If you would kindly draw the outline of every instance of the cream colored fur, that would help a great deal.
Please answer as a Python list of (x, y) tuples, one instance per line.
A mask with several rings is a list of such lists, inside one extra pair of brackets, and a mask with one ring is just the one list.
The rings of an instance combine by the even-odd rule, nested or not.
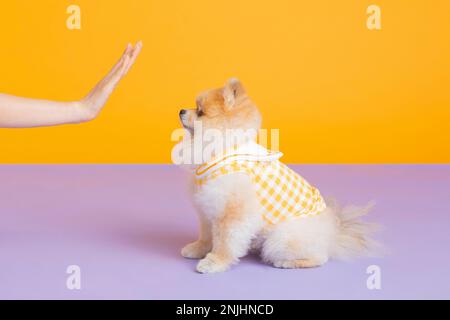
[[(225, 271), (235, 264), (251, 250), (259, 252), (264, 262), (280, 268), (308, 268), (322, 265), (332, 258), (345, 259), (372, 254), (377, 245), (370, 237), (374, 227), (359, 220), (369, 211), (370, 206), (362, 208), (352, 206), (341, 209), (334, 201), (327, 201), (328, 208), (319, 215), (289, 220), (275, 225), (269, 225), (263, 221), (261, 214), (262, 211), (250, 177), (243, 173), (234, 173), (210, 181), (197, 190), (192, 184), (193, 201), (197, 210), (200, 223), (200, 234), (198, 240), (182, 248), (182, 255), (187, 258), (201, 259), (196, 267), (199, 273), (212, 273)], [(183, 112), (181, 118), (183, 125), (188, 129), (192, 128), (191, 121), (202, 121), (206, 127), (221, 128), (241, 128), (243, 123), (253, 123), (258, 127), (260, 122), (259, 114), (247, 96), (241, 84), (236, 80), (232, 80), (223, 88), (200, 95), (197, 110), (190, 113)], [(237, 101), (241, 101), (242, 107), (236, 106)], [(210, 107), (215, 111), (208, 114)]]

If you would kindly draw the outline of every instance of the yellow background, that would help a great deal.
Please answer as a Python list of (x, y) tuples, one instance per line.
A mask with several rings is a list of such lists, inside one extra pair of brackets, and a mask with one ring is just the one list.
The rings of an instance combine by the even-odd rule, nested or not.
[[(0, 18), (1, 45), (0, 56), (0, 92), (36, 98), (70, 100), (80, 98), (101, 78), (118, 58), (127, 42), (142, 39), (145, 47), (135, 67), (114, 95), (99, 119), (89, 124), (37, 129), (0, 129), (0, 163), (170, 163), (171, 131), (179, 126), (177, 117), (179, 108), (193, 106), (196, 94), (203, 89), (222, 85), (230, 76), (239, 77), (262, 110), (265, 128), (279, 128), (286, 162), (309, 163), (448, 163), (450, 159), (450, 1), (382, 0), (368, 1), (230, 0), (226, 1), (198, 0), (159, 1), (145, 0), (44, 0), (26, 1), (6, 0), (1, 3)], [(366, 7), (374, 3), (382, 8), (382, 31), (369, 31), (366, 27)], [(73, 3), (80, 5), (82, 12), (82, 31), (71, 31), (66, 28), (66, 8)]]

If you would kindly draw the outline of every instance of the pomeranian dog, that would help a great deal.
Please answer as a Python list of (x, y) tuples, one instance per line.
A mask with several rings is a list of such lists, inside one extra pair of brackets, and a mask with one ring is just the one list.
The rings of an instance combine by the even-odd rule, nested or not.
[[(196, 270), (201, 273), (214, 273), (226, 271), (250, 251), (258, 252), (265, 262), (279, 268), (309, 268), (324, 265), (330, 258), (341, 259), (373, 255), (378, 244), (370, 237), (376, 226), (361, 221), (361, 217), (367, 214), (372, 205), (361, 207), (349, 206), (341, 209), (334, 201), (325, 201), (319, 191), (295, 172), (279, 161), (282, 153), (271, 151), (257, 144), (254, 135), (245, 135), (221, 149), (224, 141), (219, 139), (214, 148), (210, 145), (200, 148), (201, 161), (192, 165), (192, 198), (199, 217), (200, 229), (198, 240), (185, 246), (180, 253), (185, 258), (200, 259)], [(223, 88), (210, 90), (198, 96), (196, 109), (181, 110), (179, 115), (182, 125), (189, 133), (183, 142), (190, 141), (187, 145), (191, 150), (196, 138), (204, 138), (208, 130), (225, 135), (231, 132), (258, 132), (261, 125), (261, 114), (238, 79), (230, 79)]]

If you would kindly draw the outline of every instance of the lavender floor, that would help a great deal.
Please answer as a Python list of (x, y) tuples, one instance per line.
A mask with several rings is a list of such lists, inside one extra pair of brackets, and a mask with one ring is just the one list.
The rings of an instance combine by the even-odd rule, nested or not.
[[(195, 261), (184, 259), (178, 254), (182, 246), (196, 237), (196, 218), (186, 195), (183, 173), (173, 166), (0, 166), (0, 299), (313, 299), (317, 298), (330, 299), (387, 299), (450, 298), (450, 166), (384, 165), (370, 166), (307, 165), (293, 167), (326, 195), (331, 194), (345, 202), (363, 204), (373, 199), (378, 203), (370, 218), (385, 227), (379, 238), (389, 247), (391, 253), (384, 258), (364, 259), (349, 263), (333, 261), (321, 268), (304, 270), (281, 270), (262, 264), (257, 257), (248, 257), (226, 274), (200, 275), (195, 272)], [(81, 269), (81, 290), (70, 291), (66, 287), (66, 267), (77, 264)], [(366, 268), (374, 264), (381, 268), (381, 290), (368, 290), (366, 284)]]

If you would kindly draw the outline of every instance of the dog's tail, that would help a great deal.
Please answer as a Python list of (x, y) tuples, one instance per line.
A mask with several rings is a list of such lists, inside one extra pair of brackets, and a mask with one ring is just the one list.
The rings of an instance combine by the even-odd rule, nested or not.
[(367, 215), (374, 205), (374, 201), (363, 207), (352, 206), (340, 207), (339, 205), (335, 200), (329, 201), (329, 206), (335, 214), (337, 222), (336, 225), (337, 228), (334, 240), (331, 247), (331, 257), (336, 259), (345, 260), (363, 256), (380, 256), (384, 254), (384, 248), (376, 241), (372, 237), (375, 232), (379, 230), (379, 225), (362, 221), (361, 217)]

